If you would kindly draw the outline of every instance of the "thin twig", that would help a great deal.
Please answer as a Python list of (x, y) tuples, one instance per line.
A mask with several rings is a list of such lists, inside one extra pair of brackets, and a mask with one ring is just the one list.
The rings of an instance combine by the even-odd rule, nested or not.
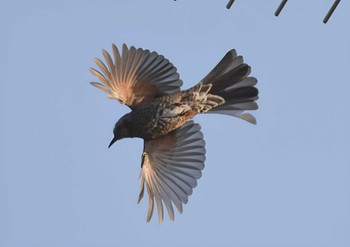
[(227, 9), (230, 9), (235, 0), (230, 0), (226, 6)]
[(276, 11), (275, 12), (275, 16), (278, 16), (284, 7), (287, 2), (287, 0), (283, 0), (280, 4)]
[(335, 0), (335, 1), (328, 12), (326, 16), (324, 17), (323, 22), (324, 23), (326, 24), (331, 16), (332, 16), (333, 13), (340, 2), (340, 0)]

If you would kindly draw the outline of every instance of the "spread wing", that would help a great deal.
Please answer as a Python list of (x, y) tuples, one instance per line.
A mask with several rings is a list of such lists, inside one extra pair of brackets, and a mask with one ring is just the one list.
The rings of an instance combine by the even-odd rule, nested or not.
[(203, 135), (200, 129), (200, 125), (196, 124), (192, 121), (188, 121), (183, 126), (171, 133), (149, 141), (145, 141), (144, 150), (142, 157), (142, 170), (140, 175), (141, 181), (141, 188), (138, 202), (140, 202), (144, 194), (144, 185), (146, 184), (149, 200), (149, 205), (147, 221), (150, 221), (154, 208), (154, 201), (156, 202), (158, 211), (159, 222), (162, 223), (164, 216), (163, 203), (167, 209), (170, 219), (174, 221), (174, 216), (173, 203), (181, 214), (183, 212), (182, 204), (186, 204), (188, 200), (188, 196), (192, 194), (192, 189), (197, 186), (197, 181), (201, 176), (201, 171), (204, 167), (205, 155), (205, 143), (203, 139)]
[(113, 43), (112, 47), (114, 60), (106, 50), (102, 51), (107, 66), (99, 59), (95, 57), (95, 61), (101, 72), (90, 67), (90, 70), (103, 84), (96, 82), (90, 83), (110, 95), (109, 98), (118, 100), (122, 103), (127, 105), (131, 108), (138, 104), (154, 98), (179, 91), (182, 84), (177, 70), (169, 60), (160, 55), (155, 52), (150, 52), (149, 50), (137, 49), (132, 46), (129, 49), (124, 43), (121, 56), (117, 47)]

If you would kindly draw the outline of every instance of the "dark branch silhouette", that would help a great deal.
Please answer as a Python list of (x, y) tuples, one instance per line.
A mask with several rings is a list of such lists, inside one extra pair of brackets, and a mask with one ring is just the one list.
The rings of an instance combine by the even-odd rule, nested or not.
[(335, 0), (335, 1), (331, 7), (327, 14), (323, 20), (323, 24), (324, 23), (326, 24), (331, 16), (332, 16), (333, 13), (340, 2), (340, 0)]
[(283, 0), (280, 4), (276, 11), (275, 12), (275, 16), (278, 16), (284, 7), (287, 2), (287, 0)]
[(231, 0), (227, 3), (226, 8), (229, 9), (230, 9), (233, 4), (235, 0)]

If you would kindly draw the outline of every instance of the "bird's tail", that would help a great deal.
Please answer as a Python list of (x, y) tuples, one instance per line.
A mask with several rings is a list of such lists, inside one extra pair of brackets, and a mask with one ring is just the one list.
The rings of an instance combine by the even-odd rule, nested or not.
[(224, 99), (224, 102), (206, 111), (206, 113), (217, 113), (229, 115), (241, 118), (251, 123), (256, 124), (256, 118), (250, 114), (245, 112), (247, 110), (255, 110), (259, 107), (255, 101), (258, 99), (258, 90), (255, 86), (257, 82), (257, 79), (253, 77), (248, 77), (251, 71), (250, 66), (244, 63), (242, 56), (237, 56), (236, 50), (230, 50), (209, 74), (192, 89), (199, 88), (208, 88), (208, 96), (218, 96)]

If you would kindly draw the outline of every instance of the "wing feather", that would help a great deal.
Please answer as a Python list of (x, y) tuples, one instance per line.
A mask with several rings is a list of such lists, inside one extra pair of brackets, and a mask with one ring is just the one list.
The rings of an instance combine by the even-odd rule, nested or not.
[(176, 69), (170, 61), (157, 53), (148, 50), (138, 49), (132, 46), (129, 49), (124, 43), (120, 54), (116, 45), (112, 45), (113, 58), (106, 50), (102, 50), (102, 54), (106, 63), (96, 57), (95, 62), (101, 72), (95, 69), (90, 68), (91, 73), (97, 77), (103, 83), (92, 82), (91, 84), (96, 87), (109, 94), (109, 98), (117, 100), (133, 109), (136, 105), (164, 95), (170, 94), (179, 91), (182, 84)]
[(205, 159), (205, 143), (203, 139), (203, 135), (200, 130), (200, 126), (192, 121), (189, 121), (177, 130), (166, 135), (150, 141), (145, 141), (144, 150), (142, 161), (142, 170), (140, 175), (141, 181), (141, 187), (138, 201), (140, 202), (144, 194), (144, 186), (146, 185), (149, 198), (149, 208), (147, 218), (148, 222), (151, 218), (153, 213), (155, 200), (157, 207), (159, 222), (162, 223), (164, 216), (164, 204), (171, 220), (174, 220), (174, 215), (173, 204), (181, 214), (183, 210), (182, 205), (188, 203), (188, 196), (192, 194), (193, 188), (197, 186), (197, 180), (201, 177)]
[(121, 83), (120, 80), (118, 71), (120, 71), (120, 64), (121, 58), (120, 53), (116, 45), (114, 44), (113, 43), (112, 47), (114, 59), (114, 72), (116, 80), (116, 83), (117, 85)]

